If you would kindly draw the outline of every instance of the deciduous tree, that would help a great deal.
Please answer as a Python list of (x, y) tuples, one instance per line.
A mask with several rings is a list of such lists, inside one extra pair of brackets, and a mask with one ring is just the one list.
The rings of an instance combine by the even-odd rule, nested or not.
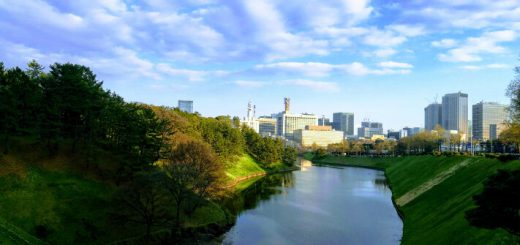
[(171, 195), (174, 201), (176, 209), (176, 223), (178, 228), (180, 225), (180, 215), (184, 203), (189, 200), (192, 195), (199, 197), (191, 203), (193, 208), (197, 208), (201, 201), (217, 193), (221, 184), (221, 177), (224, 176), (223, 171), (223, 165), (217, 159), (209, 146), (203, 142), (193, 140), (177, 145), (166, 157), (163, 167), (167, 177), (165, 186)]

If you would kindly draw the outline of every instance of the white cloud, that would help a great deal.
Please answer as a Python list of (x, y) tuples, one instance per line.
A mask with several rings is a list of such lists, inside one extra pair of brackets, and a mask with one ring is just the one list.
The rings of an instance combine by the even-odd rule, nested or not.
[(342, 0), (343, 5), (345, 13), (348, 14), (351, 18), (349, 23), (353, 24), (366, 19), (369, 17), (373, 10), (373, 9), (370, 5), (371, 0)]
[(380, 47), (387, 47), (385, 48), (396, 46), (401, 44), (408, 40), (407, 39), (404, 35), (402, 35), (396, 34), (394, 31), (374, 29), (373, 29), (368, 32), (368, 33), (364, 38), (364, 43), (368, 45)]
[(24, 19), (27, 19), (30, 14), (30, 23), (35, 23), (46, 26), (49, 28), (57, 28), (67, 30), (72, 30), (85, 27), (84, 19), (79, 16), (74, 14), (61, 12), (57, 9), (43, 1), (8, 1), (2, 0), (0, 3), (0, 9), (10, 13), (12, 17), (27, 23)]
[(255, 24), (252, 28), (256, 28), (255, 39), (263, 45), (267, 46), (269, 49), (267, 57), (270, 60), (280, 59), (290, 57), (299, 57), (311, 54), (322, 55), (328, 54), (328, 42), (323, 40), (314, 40), (303, 35), (299, 35), (290, 32), (286, 29), (283, 17), (275, 7), (273, 3), (268, 0), (259, 0), (255, 1), (244, 1), (244, 6), (246, 10)]
[(267, 74), (289, 74), (302, 75), (312, 77), (323, 77), (332, 75), (334, 73), (348, 74), (358, 76), (370, 75), (371, 74), (376, 75), (399, 74), (408, 74), (413, 67), (411, 64), (390, 61), (379, 63), (378, 66), (384, 69), (371, 69), (359, 62), (355, 62), (346, 64), (335, 64), (312, 62), (284, 62), (265, 64), (255, 66), (255, 70), (270, 72)]
[(381, 62), (377, 65), (384, 68), (394, 68), (409, 69), (413, 68), (413, 65), (406, 63), (397, 62), (391, 61), (387, 61), (385, 62)]
[(465, 1), (438, 0), (421, 9), (410, 9), (404, 14), (416, 16), (420, 18), (424, 18), (433, 19), (437, 25), (460, 28), (475, 29), (482, 29), (492, 27), (505, 28), (509, 28), (512, 22), (520, 20), (520, 7), (517, 0), (505, 0), (497, 1), (493, 0)]
[(471, 71), (474, 71), (488, 69), (506, 69), (511, 67), (505, 64), (493, 63), (494, 64), (480, 65), (468, 65), (460, 66), (460, 69)]
[(414, 26), (408, 25), (391, 25), (386, 28), (395, 31), (405, 36), (409, 37), (413, 37), (423, 35), (425, 34), (425, 31), (423, 26), (417, 26), (419, 25)]
[(447, 38), (448, 39), (444, 39), (437, 41), (435, 41), (431, 42), (431, 45), (435, 47), (442, 48), (449, 48), (453, 47), (457, 45), (457, 41), (453, 39)]
[(258, 88), (263, 87), (267, 85), (267, 83), (258, 81), (239, 80), (238, 80), (234, 82), (234, 84), (240, 87), (245, 88)]
[(190, 81), (202, 81), (207, 74), (207, 72), (187, 69), (178, 69), (174, 68), (167, 64), (163, 63), (160, 63), (156, 65), (157, 72), (158, 71), (167, 75), (176, 77), (179, 76), (187, 78)]
[(289, 80), (280, 82), (280, 84), (297, 86), (307, 88), (318, 91), (339, 91), (339, 87), (336, 83), (332, 82), (319, 81), (307, 80), (299, 79), (297, 80)]
[(398, 52), (394, 49), (390, 48), (385, 48), (387, 49), (379, 49), (373, 52), (373, 56), (374, 55), (378, 57), (384, 58), (389, 57), (397, 53)]
[(264, 70), (279, 71), (299, 73), (303, 74), (307, 76), (315, 76), (313, 77), (327, 76), (335, 68), (334, 65), (329, 64), (325, 63), (311, 62), (278, 62), (280, 63), (263, 64), (255, 66), (255, 69), (260, 70)]
[(510, 30), (503, 30), (501, 31), (485, 32), (479, 37), (471, 37), (467, 38), (465, 42), (459, 46), (450, 50), (446, 53), (438, 55), (439, 60), (447, 62), (473, 62), (482, 60), (481, 54), (497, 54), (505, 52), (505, 48), (499, 45), (499, 43), (512, 41), (516, 39), (517, 35), (514, 31)]

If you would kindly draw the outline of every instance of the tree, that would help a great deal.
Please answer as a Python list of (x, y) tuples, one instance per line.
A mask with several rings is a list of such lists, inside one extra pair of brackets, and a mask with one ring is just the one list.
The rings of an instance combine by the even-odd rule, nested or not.
[(216, 118), (203, 118), (201, 121), (200, 130), (204, 141), (211, 145), (216, 154), (223, 160), (228, 160), (243, 153), (244, 145), (244, 140), (239, 128), (233, 128), (232, 122), (230, 118), (225, 116), (220, 116)]
[(43, 71), (44, 69), (44, 67), (40, 65), (37, 61), (33, 59), (27, 65), (28, 67), (26, 71), (27, 76), (28, 76), (32, 79), (37, 79), (41, 77), (41, 76), (45, 74)]
[(318, 146), (314, 152), (313, 160), (321, 160), (325, 158), (327, 154), (326, 150), (323, 148), (319, 148)]
[(474, 196), (473, 199), (477, 207), (466, 212), (466, 219), (473, 225), (480, 228), (493, 229), (502, 228), (514, 235), (520, 236), (520, 170), (511, 171), (507, 170), (500, 170), (495, 174), (490, 176), (484, 183), (484, 189), (481, 193)]
[(147, 243), (150, 239), (151, 231), (153, 227), (166, 225), (171, 218), (168, 208), (171, 201), (165, 189), (162, 185), (164, 178), (164, 172), (155, 170), (153, 171), (141, 172), (135, 175), (133, 181), (127, 183), (126, 185), (122, 186), (116, 195), (117, 208), (115, 216), (116, 220), (125, 224), (130, 223), (139, 224), (145, 226), (145, 236)]
[(219, 188), (223, 174), (223, 165), (217, 159), (209, 146), (203, 142), (192, 140), (178, 145), (167, 154), (163, 168), (166, 173), (167, 177), (165, 185), (172, 197), (174, 201), (176, 209), (176, 225), (180, 228), (180, 215), (184, 203), (189, 200), (194, 193), (197, 197), (192, 204), (193, 212), (203, 200), (218, 193)]
[(4, 150), (7, 150), (9, 146), (9, 137), (15, 135), (25, 135), (34, 134), (38, 120), (37, 116), (41, 97), (41, 90), (36, 81), (31, 79), (18, 67), (9, 69), (5, 72), (2, 65), (0, 71), (1, 75), (0, 82), (0, 133), (3, 137), (4, 146)]
[(520, 66), (516, 66), (514, 70), (516, 75), (515, 76), (508, 87), (506, 95), (511, 98), (510, 112), (511, 112), (513, 123), (520, 123)]
[(499, 138), (506, 143), (514, 145), (518, 149), (520, 149), (520, 124), (511, 124), (508, 128), (501, 133)]
[(282, 162), (287, 165), (292, 167), (297, 159), (297, 152), (296, 148), (288, 146), (283, 149)]
[[(56, 64), (51, 65), (49, 75), (42, 82), (44, 98), (43, 102), (44, 111), (47, 116), (44, 120), (44, 127), (48, 127), (44, 131), (51, 131), (57, 127), (59, 136), (72, 139), (72, 148), (76, 150), (76, 145), (81, 141), (85, 142), (93, 140), (92, 136), (97, 128), (95, 124), (100, 116), (104, 105), (103, 103), (108, 95), (102, 88), (102, 82), (97, 81), (95, 75), (88, 67), (66, 63), (67, 64)], [(55, 135), (48, 135), (47, 137), (55, 137)]]

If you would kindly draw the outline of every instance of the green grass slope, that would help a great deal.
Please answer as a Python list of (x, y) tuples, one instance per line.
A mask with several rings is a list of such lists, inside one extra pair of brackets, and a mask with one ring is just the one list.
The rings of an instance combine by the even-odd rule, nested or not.
[(12, 225), (36, 237), (36, 230), (38, 226), (45, 227), (47, 235), (44, 240), (50, 243), (58, 243), (65, 244), (82, 243), (82, 240), (91, 240), (97, 236), (103, 241), (107, 242), (127, 235), (115, 232), (114, 227), (108, 225), (109, 202), (113, 191), (112, 187), (65, 172), (49, 171), (30, 166), (24, 176), (9, 175), (0, 177), (0, 210), (1, 218)]
[(480, 158), (420, 156), (415, 156), (395, 158), (352, 158), (328, 156), (317, 163), (335, 164), (376, 168), (384, 168), (392, 189), (394, 199), (398, 199), (409, 191), (434, 178), (440, 173), (449, 169), (453, 166), (464, 161), (470, 161), (468, 165), (457, 170), (451, 176), (400, 208), (404, 216), (404, 227), (402, 244), (518, 244), (520, 240), (501, 230), (491, 230), (475, 228), (468, 223), (464, 216), (464, 212), (474, 207), (472, 196), (482, 191), (484, 180), (499, 169), (520, 169), (520, 161), (504, 163), (494, 159)]
[(231, 162), (226, 164), (226, 174), (230, 179), (231, 180), (235, 180), (238, 178), (247, 176), (252, 174), (261, 173), (265, 173), (265, 170), (261, 168), (259, 164), (250, 156), (247, 154), (243, 154), (237, 161)]
[[(110, 221), (110, 214), (115, 210), (111, 210), (111, 203), (116, 187), (111, 184), (99, 181), (91, 176), (82, 174), (78, 171), (64, 167), (75, 159), (65, 156), (54, 157), (50, 159), (24, 154), (26, 149), (21, 149), (6, 155), (0, 155), (0, 245), (7, 244), (37, 244), (43, 242), (54, 244), (78, 244), (96, 241), (100, 243), (107, 243), (137, 236), (143, 233), (142, 226), (138, 225), (123, 228)], [(220, 223), (226, 220), (225, 212), (217, 205), (210, 203), (196, 211), (185, 224), (188, 227), (196, 227), (214, 223)], [(253, 174), (267, 172), (253, 159), (245, 153), (237, 162), (227, 164), (226, 173), (230, 181)], [(246, 188), (257, 179), (251, 179), (238, 184), (236, 192)], [(37, 226), (45, 227), (47, 235), (39, 240), (36, 233)]]

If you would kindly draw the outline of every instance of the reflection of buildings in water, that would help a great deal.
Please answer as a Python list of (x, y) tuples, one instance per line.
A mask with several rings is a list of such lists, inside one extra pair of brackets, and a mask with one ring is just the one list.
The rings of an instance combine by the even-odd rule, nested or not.
[(299, 162), (301, 169), (301, 171), (306, 171), (312, 166), (312, 162), (308, 160), (301, 158), (300, 158)]

